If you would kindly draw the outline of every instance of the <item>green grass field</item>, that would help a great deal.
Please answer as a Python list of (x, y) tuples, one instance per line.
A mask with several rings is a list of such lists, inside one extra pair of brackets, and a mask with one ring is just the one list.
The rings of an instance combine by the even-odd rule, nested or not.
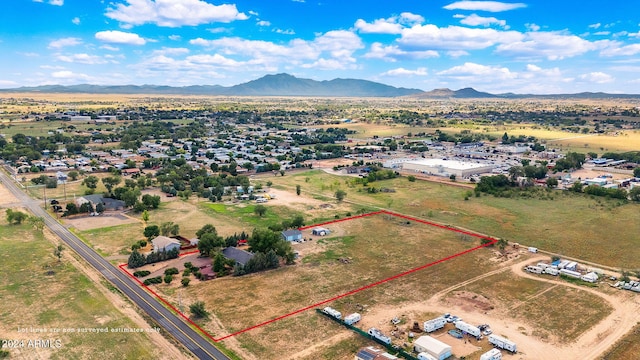
[[(96, 287), (92, 282), (64, 259), (59, 264), (53, 255), (53, 245), (37, 232), (27, 225), (6, 225), (3, 213), (0, 229), (0, 271), (0, 297), (4, 305), (0, 308), (0, 338), (7, 339), (51, 338), (62, 340), (62, 348), (53, 350), (43, 348), (42, 353), (26, 350), (20, 355), (26, 358), (77, 359), (97, 357), (127, 359), (154, 358), (162, 356), (152, 346), (148, 337), (143, 333), (128, 334), (120, 333), (97, 334), (93, 333), (37, 334), (22, 334), (17, 332), (17, 328), (82, 328), (86, 327), (133, 328), (137, 327), (120, 312)], [(52, 275), (46, 274), (49, 270), (53, 271)]]
[(332, 175), (316, 170), (284, 176), (271, 178), (275, 187), (291, 190), (299, 183), (307, 194), (332, 196), (339, 187), (347, 192), (346, 200), (365, 205), (380, 207), (433, 220), (441, 223), (455, 225), (530, 246), (614, 267), (633, 269), (640, 267), (637, 235), (640, 231), (640, 222), (636, 221), (639, 205), (634, 203), (623, 204), (618, 201), (559, 191), (551, 191), (542, 198), (500, 198), (484, 195), (463, 200), (469, 190), (456, 187), (422, 181), (410, 182), (405, 178), (373, 182), (370, 186), (396, 189), (396, 193), (382, 193), (370, 194), (362, 190), (361, 185), (350, 186), (351, 178)]

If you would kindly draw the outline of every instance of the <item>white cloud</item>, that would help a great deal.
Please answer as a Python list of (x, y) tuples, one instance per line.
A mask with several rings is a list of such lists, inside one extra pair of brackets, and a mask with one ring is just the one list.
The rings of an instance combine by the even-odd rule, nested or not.
[(614, 46), (618, 43), (613, 41), (612, 46), (605, 49), (600, 52), (600, 55), (608, 57), (617, 56), (632, 56), (640, 53), (640, 44), (632, 44), (624, 46)]
[(117, 51), (121, 50), (117, 47), (112, 46), (108, 45), (106, 45), (106, 44), (99, 47), (102, 49), (103, 49), (111, 51)]
[(80, 38), (72, 37), (68, 37), (52, 41), (49, 43), (48, 48), (53, 49), (60, 49), (66, 47), (74, 46), (78, 45), (82, 43), (82, 41)]
[(589, 73), (580, 75), (579, 78), (585, 81), (600, 84), (609, 83), (614, 81), (616, 79), (611, 76), (605, 73), (601, 72), (591, 72)]
[(147, 42), (137, 34), (119, 31), (103, 31), (95, 33), (95, 38), (101, 41), (109, 43), (113, 43), (135, 45), (143, 45)]
[(415, 14), (408, 12), (402, 12), (399, 17), (398, 22), (402, 23), (403, 24), (413, 25), (423, 23), (425, 20), (423, 16), (416, 14)]
[(295, 35), (295, 31), (292, 29), (285, 29), (287, 30), (279, 29), (275, 29), (271, 30), (273, 31), (280, 34), (291, 35)]
[(13, 87), (18, 85), (18, 83), (14, 81), (10, 80), (0, 80), (0, 87)]
[(107, 9), (106, 16), (124, 24), (133, 25), (141, 25), (147, 23), (151, 23), (165, 27), (170, 27), (193, 26), (215, 22), (227, 23), (237, 20), (244, 20), (249, 19), (247, 15), (238, 11), (235, 4), (214, 5), (204, 1), (198, 0), (126, 0), (127, 4), (115, 4), (115, 7)]
[(219, 27), (215, 28), (211, 28), (207, 29), (207, 31), (214, 34), (227, 32), (231, 32), (231, 29), (226, 28), (222, 27)]
[(374, 42), (371, 46), (369, 52), (364, 55), (365, 58), (380, 59), (385, 61), (394, 62), (402, 58), (416, 59), (435, 58), (439, 57), (439, 53), (433, 50), (415, 51), (407, 51), (400, 49), (400, 47), (396, 45), (384, 45), (378, 42)]
[(420, 15), (415, 14), (408, 12), (403, 12), (399, 16), (395, 16), (385, 19), (376, 19), (371, 24), (362, 19), (357, 20), (354, 25), (355, 29), (362, 33), (392, 34), (400, 34), (405, 25), (412, 26), (424, 22), (424, 18)]
[(364, 46), (360, 38), (352, 32), (343, 30), (336, 30), (321, 34), (317, 34), (315, 39), (309, 41), (300, 39), (293, 39), (287, 43), (277, 44), (273, 42), (261, 40), (249, 40), (233, 37), (228, 37), (211, 40), (200, 38), (190, 40), (190, 44), (217, 49), (222, 55), (242, 58), (254, 65), (260, 64), (265, 67), (277, 69), (281, 66), (298, 66), (313, 67), (322, 69), (337, 68), (346, 68), (357, 62), (352, 53)]
[(470, 54), (466, 51), (462, 50), (450, 50), (452, 51), (448, 51), (447, 54), (449, 57), (456, 58), (469, 55)]
[(179, 35), (172, 35), (168, 36), (169, 39), (173, 41), (177, 41), (181, 40), (181, 36)]
[(450, 26), (441, 28), (432, 24), (416, 25), (410, 28), (403, 29), (401, 38), (397, 40), (404, 48), (423, 49), (438, 50), (436, 49), (453, 50), (460, 50), (483, 49), (498, 44), (519, 42), (523, 37), (522, 33), (514, 31), (501, 31), (493, 29), (485, 29)]
[(173, 48), (163, 47), (162, 49), (158, 49), (153, 51), (152, 54), (153, 56), (162, 55), (180, 55), (187, 54), (191, 51), (190, 50), (186, 48)]
[(256, 24), (259, 26), (267, 27), (271, 26), (271, 23), (269, 21), (261, 20), (259, 22), (258, 20)]
[(76, 25), (78, 25), (82, 22), (81, 21), (79, 17), (75, 17), (72, 19), (72, 23)]
[(479, 11), (496, 12), (500, 12), (512, 10), (520, 8), (526, 7), (527, 5), (523, 3), (507, 3), (495, 1), (458, 1), (443, 7), (444, 9), (451, 10), (464, 10)]
[(504, 20), (500, 20), (494, 17), (483, 17), (476, 14), (472, 14), (462, 18), (461, 23), (466, 25), (473, 26), (478, 26), (480, 25), (485, 26), (489, 26), (493, 24), (500, 25), (498, 26), (505, 27), (507, 22)]
[(53, 72), (51, 75), (53, 78), (58, 79), (75, 81), (82, 80), (86, 80), (90, 79), (90, 76), (80, 73), (75, 73), (71, 71), (67, 70), (63, 70), (61, 71)]
[(186, 60), (192, 63), (199, 64), (207, 64), (224, 67), (237, 67), (241, 63), (232, 59), (227, 58), (218, 54), (212, 55), (195, 55), (187, 57)]
[(49, 4), (53, 5), (60, 6), (64, 5), (64, 0), (50, 0), (49, 3)]
[(470, 62), (467, 62), (462, 65), (455, 66), (437, 73), (438, 75), (451, 77), (464, 80), (481, 77), (485, 81), (493, 81), (498, 80), (513, 79), (518, 76), (505, 67), (492, 66), (488, 66)]
[(497, 48), (495, 52), (502, 54), (522, 58), (536, 58), (543, 57), (552, 60), (559, 60), (584, 54), (589, 51), (598, 49), (601, 45), (594, 42), (590, 42), (574, 35), (569, 35), (557, 32), (528, 32), (523, 40), (500, 44)]
[(401, 67), (395, 69), (389, 70), (379, 75), (384, 76), (424, 76), (428, 75), (427, 69), (423, 67), (418, 68), (415, 70), (409, 70)]
[(80, 54), (66, 55), (58, 55), (56, 58), (61, 61), (66, 62), (73, 63), (92, 64), (103, 64), (108, 62), (101, 57), (84, 53)]
[(597, 29), (601, 27), (601, 23), (594, 23), (596, 24), (591, 24), (587, 26), (592, 29)]
[(248, 11), (249, 14), (253, 16), (258, 16), (259, 14), (258, 12), (250, 10), (251, 11)]
[(601, 31), (593, 33), (593, 35), (600, 36), (607, 36), (611, 34), (611, 32), (607, 31)]
[(524, 25), (526, 26), (526, 28), (530, 31), (531, 31), (535, 32), (540, 30), (540, 26), (534, 23), (528, 23)]
[(403, 27), (399, 23), (392, 22), (387, 19), (379, 19), (375, 20), (371, 23), (368, 23), (362, 19), (358, 19), (354, 25), (356, 29), (362, 33), (392, 34), (400, 34)]
[(554, 78), (560, 78), (562, 74), (559, 68), (555, 67), (550, 69), (545, 69), (533, 64), (527, 64), (526, 69), (520, 76), (525, 79), (540, 79), (541, 77)]

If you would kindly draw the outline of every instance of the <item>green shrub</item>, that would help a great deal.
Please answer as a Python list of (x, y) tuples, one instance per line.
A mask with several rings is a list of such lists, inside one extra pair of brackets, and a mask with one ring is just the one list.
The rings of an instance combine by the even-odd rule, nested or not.
[(166, 284), (170, 284), (172, 282), (173, 278), (173, 276), (171, 275), (165, 275), (164, 280), (164, 281)]
[(174, 275), (179, 274), (179, 272), (177, 268), (173, 267), (165, 270), (164, 273), (166, 275)]
[(136, 277), (144, 277), (150, 274), (150, 271), (144, 270), (140, 270), (142, 271), (137, 271), (132, 274)]
[(182, 278), (182, 281), (181, 279), (182, 286), (187, 287), (189, 285), (190, 281), (190, 279), (188, 278)]

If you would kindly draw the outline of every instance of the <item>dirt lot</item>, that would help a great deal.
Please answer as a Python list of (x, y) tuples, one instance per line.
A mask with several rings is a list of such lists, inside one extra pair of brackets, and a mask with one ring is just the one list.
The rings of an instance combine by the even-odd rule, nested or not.
[[(543, 259), (542, 257), (516, 262), (511, 262), (506, 266), (445, 289), (435, 294), (427, 300), (401, 307), (390, 306), (378, 307), (366, 313), (358, 326), (365, 329), (374, 325), (389, 334), (393, 328), (389, 320), (397, 316), (402, 319), (406, 332), (415, 320), (421, 322), (448, 312), (463, 318), (465, 322), (473, 324), (489, 323), (494, 333), (505, 336), (517, 343), (519, 353), (512, 359), (545, 359), (554, 358), (577, 359), (594, 359), (616, 342), (619, 338), (632, 329), (640, 317), (640, 299), (636, 296), (622, 292), (609, 295), (595, 289), (578, 286), (550, 277), (532, 275), (521, 271), (524, 265)], [(580, 292), (586, 292), (602, 299), (614, 309), (603, 320), (589, 328), (584, 328), (577, 340), (569, 343), (558, 342), (559, 339), (546, 339), (537, 337), (537, 327), (530, 325), (526, 319), (506, 316), (506, 309), (514, 306), (507, 306), (498, 299), (489, 299), (478, 297), (473, 301), (479, 306), (474, 306), (460, 298), (470, 294), (463, 290), (475, 282), (507, 272), (519, 277), (539, 281), (552, 287), (542, 287), (540, 292), (528, 298), (527, 303), (544, 306), (544, 303), (536, 303), (536, 299), (542, 294), (557, 288), (580, 290), (573, 297), (580, 296)], [(464, 342), (446, 335), (439, 340), (459, 345)], [(494, 310), (483, 308), (487, 302), (505, 310)], [(457, 352), (454, 346), (454, 353), (458, 356), (465, 355)], [(446, 334), (444, 330), (434, 334)], [(548, 325), (552, 324), (554, 319), (550, 319)]]
[(6, 187), (2, 184), (0, 182), (0, 206), (5, 206), (17, 202), (17, 200), (13, 195), (12, 193), (8, 191)]
[(106, 212), (98, 216), (91, 216), (87, 215), (75, 216), (72, 218), (63, 219), (63, 223), (82, 231), (128, 224), (139, 222), (139, 220), (126, 216), (119, 212)]

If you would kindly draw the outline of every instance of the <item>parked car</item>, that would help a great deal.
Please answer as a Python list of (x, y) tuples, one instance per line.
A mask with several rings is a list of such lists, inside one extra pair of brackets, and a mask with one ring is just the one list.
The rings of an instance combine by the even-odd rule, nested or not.
[(492, 330), (489, 328), (487, 328), (487, 329), (483, 331), (483, 335), (487, 336), (492, 334)]

